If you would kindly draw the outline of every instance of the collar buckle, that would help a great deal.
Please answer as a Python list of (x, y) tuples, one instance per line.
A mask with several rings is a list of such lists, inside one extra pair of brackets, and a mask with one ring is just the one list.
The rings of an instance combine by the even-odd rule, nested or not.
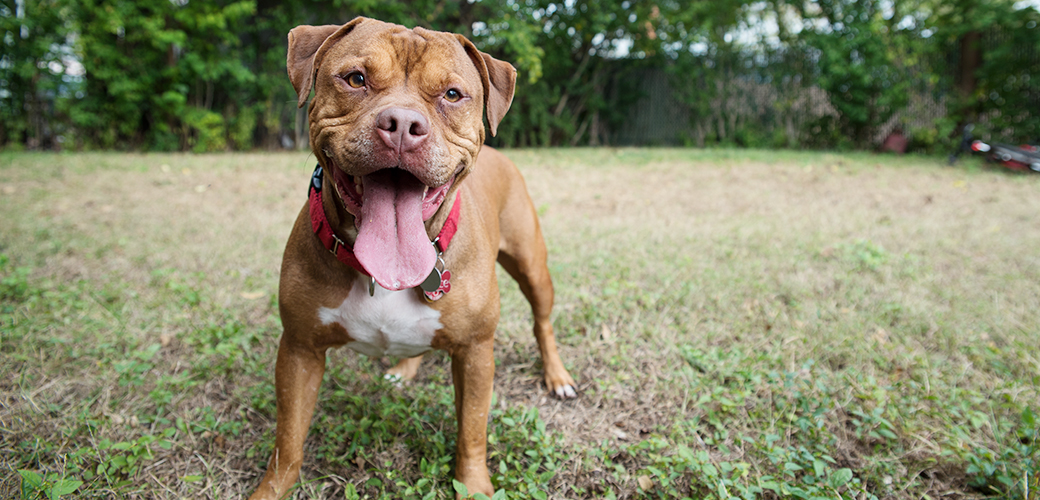
[(329, 249), (333, 255), (338, 256), (338, 251), (340, 247), (347, 247), (347, 244), (343, 241), (334, 233), (332, 233), (333, 243), (332, 247)]

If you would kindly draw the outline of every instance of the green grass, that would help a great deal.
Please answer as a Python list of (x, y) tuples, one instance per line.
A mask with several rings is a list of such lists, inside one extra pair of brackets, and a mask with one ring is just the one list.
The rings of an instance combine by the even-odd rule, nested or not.
[[(506, 150), (525, 174), (545, 230), (557, 295), (555, 324), (563, 358), (582, 388), (578, 401), (560, 402), (546, 395), (526, 304), (515, 285), (500, 273), (503, 311), (496, 342), (496, 395), (489, 428), (489, 464), (500, 499), (858, 498), (991, 497), (1039, 499), (1040, 327), (1040, 179), (970, 163), (953, 168), (924, 157), (730, 150), (636, 149)], [(274, 442), (273, 362), (280, 333), (275, 294), (282, 247), (301, 205), (313, 159), (306, 154), (186, 155), (0, 153), (0, 498), (239, 498), (256, 486)], [(330, 359), (295, 498), (453, 498), (454, 409), (446, 356), (428, 356), (416, 381), (399, 388), (382, 381), (382, 371), (393, 362), (335, 350)]]

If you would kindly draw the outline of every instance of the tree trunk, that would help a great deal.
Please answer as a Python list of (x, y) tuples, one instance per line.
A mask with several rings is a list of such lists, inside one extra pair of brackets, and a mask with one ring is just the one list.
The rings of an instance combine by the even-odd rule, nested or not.
[(42, 122), (43, 120), (41, 106), (38, 97), (38, 84), (40, 77), (39, 63), (34, 59), (33, 64), (34, 71), (33, 75), (30, 79), (29, 90), (26, 100), (27, 104), (28, 125), (26, 145), (31, 149), (35, 150), (41, 147), (43, 143), (42, 139)]
[(959, 75), (957, 86), (963, 97), (968, 98), (973, 94), (977, 87), (977, 80), (975, 74), (982, 62), (981, 41), (981, 33), (977, 31), (970, 31), (961, 38), (960, 47)]
[(982, 64), (981, 35), (980, 31), (970, 31), (962, 36), (960, 43), (960, 56), (956, 86), (960, 98), (957, 105), (960, 109), (956, 110), (960, 116), (960, 122), (951, 135), (958, 134), (966, 124), (974, 122), (976, 117), (977, 100), (973, 97), (977, 87), (976, 72)]

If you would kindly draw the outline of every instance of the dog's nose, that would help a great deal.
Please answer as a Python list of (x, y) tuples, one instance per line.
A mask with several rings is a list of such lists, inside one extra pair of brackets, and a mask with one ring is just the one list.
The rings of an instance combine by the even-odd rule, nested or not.
[(424, 142), (429, 133), (429, 124), (425, 116), (416, 111), (403, 108), (393, 107), (380, 112), (376, 119), (377, 130), (384, 143), (393, 150), (401, 153), (415, 149)]

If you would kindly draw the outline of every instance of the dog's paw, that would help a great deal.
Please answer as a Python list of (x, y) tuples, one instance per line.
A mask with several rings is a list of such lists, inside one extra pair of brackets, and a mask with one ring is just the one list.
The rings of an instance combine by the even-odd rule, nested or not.
[(557, 367), (547, 366), (546, 368), (544, 381), (551, 394), (560, 399), (573, 399), (578, 397), (577, 384), (564, 367), (560, 363)]
[(421, 363), (422, 355), (414, 357), (402, 359), (394, 366), (387, 370), (384, 378), (400, 388), (404, 383), (413, 379), (417, 374), (418, 369)]
[(403, 387), (404, 383), (404, 378), (399, 374), (389, 373), (384, 374), (384, 379), (396, 387), (399, 388)]
[(554, 395), (560, 399), (573, 399), (577, 397), (577, 391), (575, 387), (569, 384), (565, 384), (557, 387), (552, 391)]

